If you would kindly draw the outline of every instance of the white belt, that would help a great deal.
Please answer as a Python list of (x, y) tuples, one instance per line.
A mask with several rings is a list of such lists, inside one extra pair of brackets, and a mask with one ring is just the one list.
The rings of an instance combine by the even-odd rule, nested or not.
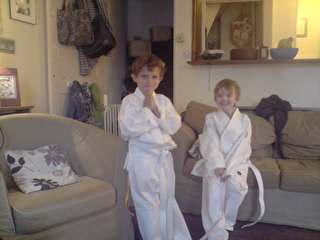
[(258, 186), (259, 193), (259, 197), (260, 213), (257, 219), (253, 222), (249, 224), (243, 225), (242, 228), (244, 228), (249, 227), (254, 225), (261, 220), (265, 212), (264, 192), (264, 187), (262, 177), (260, 171), (253, 165), (251, 161), (250, 160), (249, 167), (253, 172), (256, 178), (256, 179)]

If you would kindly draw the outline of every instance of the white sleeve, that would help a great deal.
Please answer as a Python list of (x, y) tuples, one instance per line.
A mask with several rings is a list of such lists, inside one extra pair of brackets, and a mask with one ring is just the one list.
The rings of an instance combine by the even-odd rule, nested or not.
[(205, 126), (203, 132), (200, 136), (199, 138), (200, 142), (200, 150), (203, 157), (206, 161), (206, 169), (208, 173), (215, 170), (217, 168), (224, 168), (227, 166), (226, 165), (223, 153), (221, 152), (220, 143), (220, 138), (213, 121), (214, 120), (210, 119), (207, 115)]
[(159, 125), (154, 114), (151, 111), (151, 110), (145, 107), (138, 106), (132, 102), (130, 102), (130, 99), (124, 99), (124, 100), (120, 108), (118, 119), (121, 135), (125, 140), (129, 140), (131, 138), (135, 138), (140, 136), (150, 131), (155, 128), (159, 127)]
[(181, 118), (180, 116), (175, 109), (173, 105), (169, 99), (165, 99), (165, 108), (164, 106), (161, 110), (160, 108), (160, 117), (158, 120), (160, 126), (162, 130), (166, 133), (170, 135), (172, 135), (178, 131), (180, 129), (181, 125)]

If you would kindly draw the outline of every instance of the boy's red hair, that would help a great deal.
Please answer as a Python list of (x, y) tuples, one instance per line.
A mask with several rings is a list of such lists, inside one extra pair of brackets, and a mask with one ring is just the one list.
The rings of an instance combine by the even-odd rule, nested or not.
[(165, 72), (165, 63), (158, 57), (154, 55), (151, 55), (147, 56), (142, 56), (135, 59), (131, 66), (131, 73), (137, 76), (143, 67), (147, 67), (149, 69), (147, 70), (152, 70), (155, 68), (159, 68), (161, 76), (163, 76)]

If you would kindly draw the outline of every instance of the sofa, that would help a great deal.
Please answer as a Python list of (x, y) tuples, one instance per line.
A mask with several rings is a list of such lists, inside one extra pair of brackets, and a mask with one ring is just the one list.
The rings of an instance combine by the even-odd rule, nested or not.
[[(247, 109), (241, 110), (249, 116), (252, 123), (252, 154), (251, 159), (253, 163), (261, 172), (264, 182), (266, 210), (262, 222), (276, 224), (287, 225), (316, 230), (320, 230), (320, 112), (312, 111), (289, 111), (288, 116), (288, 121), (282, 132), (282, 141), (283, 149), (286, 159), (280, 159), (274, 146), (276, 139), (272, 119), (269, 121), (257, 116)], [(182, 128), (174, 135), (174, 139), (178, 146), (173, 155), (175, 161), (176, 183), (176, 198), (183, 212), (193, 214), (200, 214), (202, 185), (201, 179), (190, 174), (196, 160), (189, 156), (188, 151), (202, 131), (206, 114), (216, 110), (216, 108), (196, 102), (190, 102), (183, 114), (183, 121)], [(257, 184), (253, 174), (249, 171), (248, 178), (249, 191), (239, 210), (238, 220), (251, 221), (257, 217), (259, 212)]]
[[(96, 240), (116, 239), (121, 240), (134, 239), (133, 228), (125, 203), (125, 198), (127, 187), (127, 180), (123, 165), (127, 149), (126, 145), (117, 137), (106, 135), (104, 131), (90, 125), (62, 117), (44, 114), (20, 114), (0, 117), (0, 126), (2, 133), (0, 141), (1, 145), (0, 162), (0, 239), (7, 240), (68, 240), (72, 239), (83, 240), (91, 239)], [(48, 144), (57, 144), (61, 146), (68, 152), (71, 167), (82, 178), (79, 182), (50, 190), (35, 192), (28, 194), (20, 192), (10, 176), (3, 154), (4, 149), (31, 149)]]

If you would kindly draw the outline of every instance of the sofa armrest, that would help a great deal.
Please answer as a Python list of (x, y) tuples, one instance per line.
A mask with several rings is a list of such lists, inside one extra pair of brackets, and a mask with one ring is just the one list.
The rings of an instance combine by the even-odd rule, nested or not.
[(183, 173), (183, 172), (185, 161), (188, 155), (188, 151), (192, 145), (196, 140), (197, 137), (195, 133), (192, 128), (187, 125), (186, 123), (182, 123), (182, 127), (179, 130), (173, 137), (173, 138), (177, 145), (178, 146), (173, 152), (174, 163), (176, 175), (178, 177), (184, 174)]
[(127, 151), (127, 144), (118, 137), (105, 134), (103, 130), (90, 126), (87, 128), (79, 129), (73, 134), (75, 150), (75, 156), (73, 162), (73, 166), (78, 174), (95, 178), (108, 182), (116, 188), (117, 196), (121, 198), (125, 195), (127, 185), (126, 174), (123, 168), (124, 163)]
[(6, 183), (4, 179), (4, 177), (1, 171), (0, 172), (0, 236), (5, 234), (6, 233), (12, 233), (15, 231), (15, 227), (13, 219), (11, 212), (11, 209), (8, 200), (7, 193), (8, 195)]
[[(102, 130), (93, 126), (81, 124), (77, 124), (72, 131), (72, 136), (73, 140), (70, 154), (73, 167), (76, 173), (105, 181), (113, 185), (116, 192), (116, 206), (108, 211), (113, 221), (109, 227), (113, 226), (117, 230), (120, 237), (119, 239), (133, 239), (132, 235), (133, 231), (128, 210), (126, 207), (126, 195), (128, 191), (128, 180), (127, 173), (124, 169), (124, 164), (127, 152), (127, 144), (118, 137), (107, 134)], [(122, 231), (123, 228), (128, 230)], [(118, 226), (122, 226), (122, 228), (116, 227)]]

